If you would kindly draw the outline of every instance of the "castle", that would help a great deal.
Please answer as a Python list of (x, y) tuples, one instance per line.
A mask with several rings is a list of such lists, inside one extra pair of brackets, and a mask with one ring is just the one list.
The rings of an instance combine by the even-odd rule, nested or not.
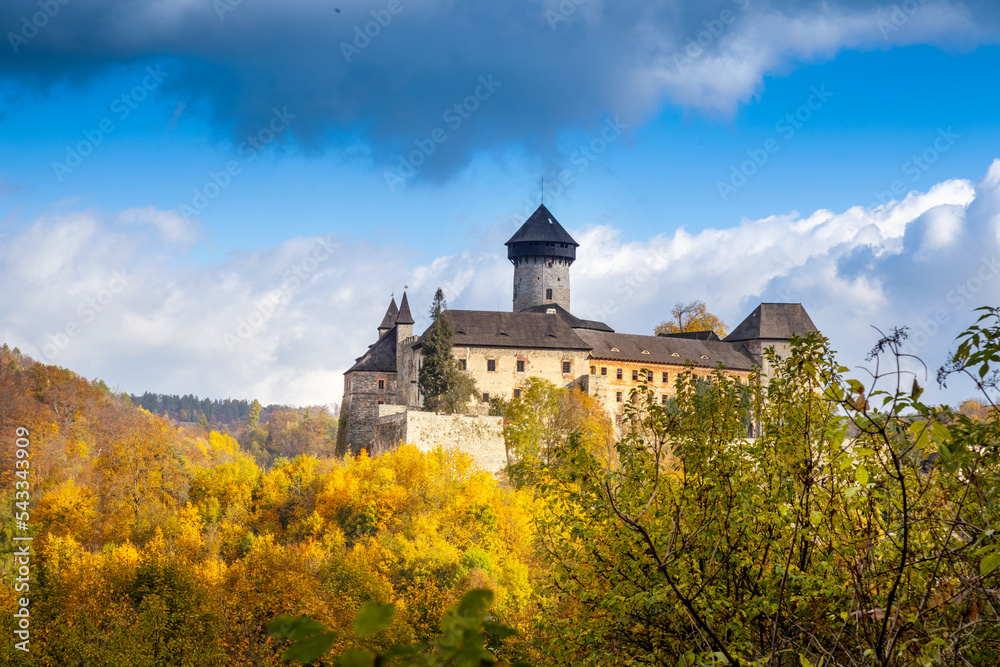
[[(538, 377), (564, 387), (576, 387), (596, 398), (619, 425), (624, 402), (644, 371), (648, 385), (665, 403), (673, 392), (675, 374), (690, 371), (707, 377), (721, 364), (725, 372), (746, 380), (755, 366), (762, 366), (765, 377), (770, 374), (762, 353), (770, 346), (781, 356), (787, 355), (790, 337), (817, 330), (800, 303), (761, 303), (723, 340), (712, 331), (651, 335), (617, 333), (604, 322), (581, 319), (571, 314), (570, 270), (579, 245), (542, 204), (505, 244), (513, 269), (513, 312), (447, 310), (442, 313), (453, 330), (453, 355), (475, 382), (479, 393), (469, 405), (469, 413), (483, 415), (491, 397), (518, 398), (526, 377)], [(414, 322), (405, 292), (398, 307), (393, 298), (378, 329), (378, 338), (345, 374), (342, 416), (346, 418), (346, 443), (352, 452), (375, 451), (395, 446), (401, 438), (407, 442), (435, 437), (444, 438), (441, 432), (426, 429), (436, 416), (418, 412), (423, 404), (417, 382), (422, 354), (422, 338), (413, 333)], [(494, 448), (500, 421), (493, 423), (450, 417), (450, 439), (465, 440)], [(437, 442), (422, 442), (422, 446), (435, 446)]]

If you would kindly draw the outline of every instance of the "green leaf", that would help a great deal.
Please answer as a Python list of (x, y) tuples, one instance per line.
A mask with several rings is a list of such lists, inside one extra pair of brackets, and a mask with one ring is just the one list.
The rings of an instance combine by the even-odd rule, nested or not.
[(459, 605), (458, 611), (459, 615), (466, 617), (474, 617), (486, 611), (493, 602), (493, 592), (486, 589), (472, 589), (464, 595)]
[(865, 466), (861, 465), (855, 471), (855, 477), (858, 482), (861, 486), (867, 485), (869, 480), (869, 474)]
[(338, 634), (330, 632), (311, 637), (307, 639), (301, 639), (297, 641), (282, 654), (282, 661), (296, 661), (305, 664), (311, 663), (324, 654), (329, 651)]
[(814, 510), (810, 512), (810, 522), (815, 526), (819, 526), (822, 521), (823, 516), (819, 511)]
[(503, 624), (489, 621), (483, 621), (483, 627), (484, 631), (500, 639), (505, 639), (509, 637), (517, 635), (517, 631)]
[(375, 656), (365, 649), (353, 648), (344, 651), (337, 659), (337, 663), (338, 667), (370, 667), (373, 665)]
[(284, 615), (276, 617), (268, 624), (267, 628), (269, 635), (277, 639), (284, 639), (299, 640), (326, 632), (328, 628), (308, 616), (300, 616), (296, 617)]
[(995, 552), (983, 557), (980, 563), (980, 572), (982, 576), (985, 576), (1000, 566), (1000, 553)]
[(392, 622), (395, 611), (394, 605), (375, 602), (367, 602), (358, 612), (354, 621), (354, 632), (358, 638), (365, 639), (389, 626)]

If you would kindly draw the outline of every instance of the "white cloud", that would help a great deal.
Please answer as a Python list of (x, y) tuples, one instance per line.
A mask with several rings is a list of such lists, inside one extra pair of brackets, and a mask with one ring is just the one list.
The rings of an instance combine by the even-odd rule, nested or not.
[[(344, 238), (297, 238), (256, 254), (237, 254), (209, 263), (195, 259), (196, 235), (171, 212), (145, 208), (114, 214), (61, 208), (13, 231), (0, 245), (0, 307), (6, 315), (0, 339), (34, 356), (135, 392), (193, 393), (217, 398), (236, 397), (295, 404), (329, 404), (341, 400), (343, 371), (373, 342), (389, 296), (406, 279), (418, 333), (426, 324), (426, 309), (437, 286), (443, 286), (452, 308), (510, 309), (510, 269), (501, 246), (441, 258), (414, 266), (403, 249)], [(871, 327), (911, 326), (916, 351), (934, 368), (941, 363), (956, 333), (971, 322), (973, 307), (997, 303), (1000, 292), (1000, 162), (996, 160), (978, 184), (953, 179), (870, 210), (860, 206), (838, 213), (782, 214), (691, 234), (683, 229), (638, 243), (623, 242), (621, 230), (609, 224), (573, 231), (582, 248), (573, 270), (573, 310), (578, 316), (603, 319), (621, 332), (647, 333), (667, 315), (674, 301), (701, 299), (733, 327), (760, 301), (801, 301), (847, 365), (860, 364), (876, 337)]]

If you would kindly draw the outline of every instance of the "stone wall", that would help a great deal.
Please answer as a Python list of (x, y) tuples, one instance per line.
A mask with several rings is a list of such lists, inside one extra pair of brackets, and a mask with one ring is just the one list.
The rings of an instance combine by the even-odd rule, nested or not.
[(506, 452), (503, 435), (503, 418), (490, 416), (439, 414), (410, 410), (391, 414), (388, 409), (378, 419), (374, 430), (376, 434), (371, 452), (373, 455), (393, 449), (403, 442), (417, 446), (421, 451), (428, 452), (440, 446), (446, 449), (457, 449), (471, 455), (475, 462), (486, 471), (494, 473), (503, 469), (506, 464)]
[[(374, 426), (378, 416), (380, 405), (394, 403), (397, 392), (396, 373), (357, 371), (345, 375), (345, 390), (342, 414), (348, 418), (346, 440), (347, 450), (356, 454), (362, 449), (370, 449), (374, 433)], [(381, 380), (383, 388), (378, 388)]]
[[(534, 306), (555, 303), (570, 311), (570, 285), (569, 268), (571, 263), (569, 259), (534, 257), (517, 258), (514, 268), (513, 287), (513, 311), (518, 312)], [(552, 289), (552, 298), (546, 299), (546, 289)]]

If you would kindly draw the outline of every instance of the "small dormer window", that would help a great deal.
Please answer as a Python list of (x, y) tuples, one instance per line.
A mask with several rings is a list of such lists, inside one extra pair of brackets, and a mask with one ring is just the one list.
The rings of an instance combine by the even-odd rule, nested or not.
[(678, 357), (680, 356), (679, 353), (675, 352), (670, 355), (673, 357)]
[(615, 347), (612, 347), (611, 350), (613, 352), (620, 352), (619, 348)]
[(647, 350), (642, 350), (641, 354), (645, 355), (649, 355), (651, 353)]
[(706, 355), (701, 355), (701, 359), (705, 359), (706, 360), (710, 358)]

